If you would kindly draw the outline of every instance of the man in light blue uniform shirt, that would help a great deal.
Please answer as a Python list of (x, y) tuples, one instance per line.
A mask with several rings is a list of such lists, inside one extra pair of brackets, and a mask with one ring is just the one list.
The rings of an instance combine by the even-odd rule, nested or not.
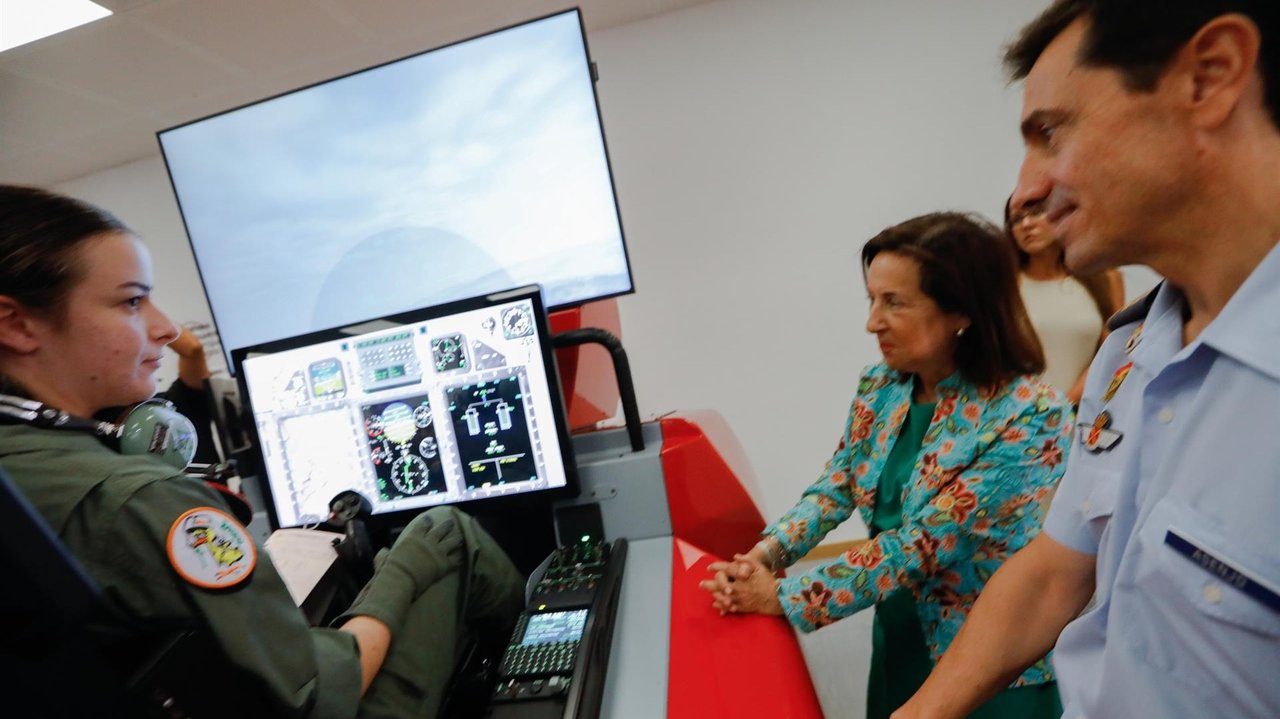
[(1010, 48), (1005, 58), (1016, 78), (1026, 78), (1022, 131), (1028, 150), (1013, 203), (1044, 202), (1073, 272), (1143, 263), (1167, 278), (1157, 290), (1112, 319), (1112, 332), (1090, 368), (1067, 470), (1041, 534), (993, 577), (952, 646), (921, 690), (894, 719), (963, 717), (1052, 647), (1067, 719), (1280, 717), (1280, 247), (1280, 4), (1274, 0), (1058, 0)]
[[(1096, 557), (1097, 595), (1091, 608), (1064, 629), (1055, 647), (1066, 717), (1280, 717), (1280, 491), (1280, 249), (1273, 249), (1200, 336), (1182, 345), (1184, 297), (1168, 284), (1161, 286), (1145, 318), (1119, 325), (1091, 368), (1068, 472), (1044, 526), (1049, 536), (1072, 550)], [(1113, 419), (1089, 451), (1090, 420), (1105, 412)], [(1104, 399), (1120, 371), (1126, 373), (1110, 401)], [(1101, 449), (1108, 436), (1117, 441), (1110, 450)]]

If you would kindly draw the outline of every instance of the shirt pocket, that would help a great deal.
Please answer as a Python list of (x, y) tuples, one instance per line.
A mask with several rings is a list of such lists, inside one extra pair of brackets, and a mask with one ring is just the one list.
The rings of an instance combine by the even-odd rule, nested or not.
[(1162, 567), (1175, 581), (1182, 594), (1202, 615), (1280, 640), (1280, 611), (1268, 605), (1263, 598), (1251, 594), (1249, 590), (1275, 593), (1280, 586), (1280, 573), (1257, 551), (1253, 542), (1224, 533), (1222, 529), (1211, 530), (1206, 524), (1176, 517), (1159, 537), (1163, 551), (1160, 558)]
[(1176, 497), (1166, 497), (1156, 504), (1138, 534), (1139, 550), (1134, 563), (1135, 592), (1124, 618), (1112, 617), (1113, 626), (1126, 626), (1135, 648), (1173, 681), (1194, 688), (1202, 695), (1227, 702), (1226, 706), (1273, 705), (1280, 700), (1280, 688), (1274, 680), (1275, 651), (1280, 638), (1280, 612), (1243, 589), (1244, 580), (1273, 591), (1280, 586), (1280, 566), (1239, 528), (1204, 515), (1185, 505)]
[(1106, 523), (1115, 512), (1120, 478), (1117, 473), (1109, 471), (1099, 471), (1084, 500), (1080, 503), (1079, 510), (1084, 520), (1092, 525), (1099, 526)]

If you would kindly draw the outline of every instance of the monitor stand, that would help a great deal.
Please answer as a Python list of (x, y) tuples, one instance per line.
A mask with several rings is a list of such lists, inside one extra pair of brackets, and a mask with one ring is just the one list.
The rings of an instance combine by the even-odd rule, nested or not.
[(557, 547), (552, 510), (550, 502), (529, 502), (491, 512), (476, 512), (474, 516), (483, 529), (490, 534), (501, 548), (506, 552), (522, 575), (527, 577)]

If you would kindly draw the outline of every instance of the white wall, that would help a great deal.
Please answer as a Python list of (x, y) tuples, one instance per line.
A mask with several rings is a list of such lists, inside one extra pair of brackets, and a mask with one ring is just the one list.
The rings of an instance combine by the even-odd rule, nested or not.
[[(596, 34), (589, 40), (601, 72), (600, 93), (638, 294), (620, 300), (625, 335), (643, 411), (654, 413), (701, 406), (720, 410), (741, 439), (762, 482), (766, 515), (785, 512), (835, 449), (860, 368), (880, 358), (864, 328), (867, 303), (858, 260), (861, 245), (883, 227), (939, 208), (976, 211), (999, 220), (1022, 158), (1018, 127), (1020, 88), (1007, 86), (999, 62), (1001, 48), (1039, 8), (1025, 0), (863, 0), (806, 0), (783, 3), (767, 0), (724, 0)], [(866, 535), (856, 519), (830, 536), (837, 540)]]
[[(620, 300), (624, 333), (644, 414), (705, 407), (720, 411), (740, 438), (763, 484), (763, 510), (772, 518), (789, 507), (833, 451), (861, 367), (879, 358), (864, 329), (866, 298), (857, 259), (860, 245), (883, 227), (937, 209), (973, 210), (998, 219), (1022, 154), (1017, 132), (1019, 89), (1006, 87), (999, 65), (1000, 48), (1042, 4), (1016, 0), (790, 0), (723, 0), (594, 34), (589, 40), (601, 73), (599, 91), (638, 294)], [(157, 260), (157, 299), (180, 321), (210, 319), (162, 162), (156, 157), (64, 184), (60, 189), (111, 208), (145, 237)], [(850, 686), (849, 716), (859, 716), (867, 645), (863, 622), (853, 664), (834, 669)], [(1151, 274), (1139, 270), (1128, 277), (1131, 294), (1151, 284)], [(856, 520), (833, 535), (834, 540), (865, 535)]]

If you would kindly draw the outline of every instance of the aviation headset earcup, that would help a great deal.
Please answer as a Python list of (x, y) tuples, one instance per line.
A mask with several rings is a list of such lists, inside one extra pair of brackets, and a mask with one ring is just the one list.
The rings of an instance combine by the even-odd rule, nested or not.
[(152, 399), (128, 409), (115, 423), (120, 427), (117, 450), (126, 455), (149, 454), (156, 456), (177, 469), (185, 469), (191, 462), (197, 448), (197, 440), (194, 425), (167, 400)]

